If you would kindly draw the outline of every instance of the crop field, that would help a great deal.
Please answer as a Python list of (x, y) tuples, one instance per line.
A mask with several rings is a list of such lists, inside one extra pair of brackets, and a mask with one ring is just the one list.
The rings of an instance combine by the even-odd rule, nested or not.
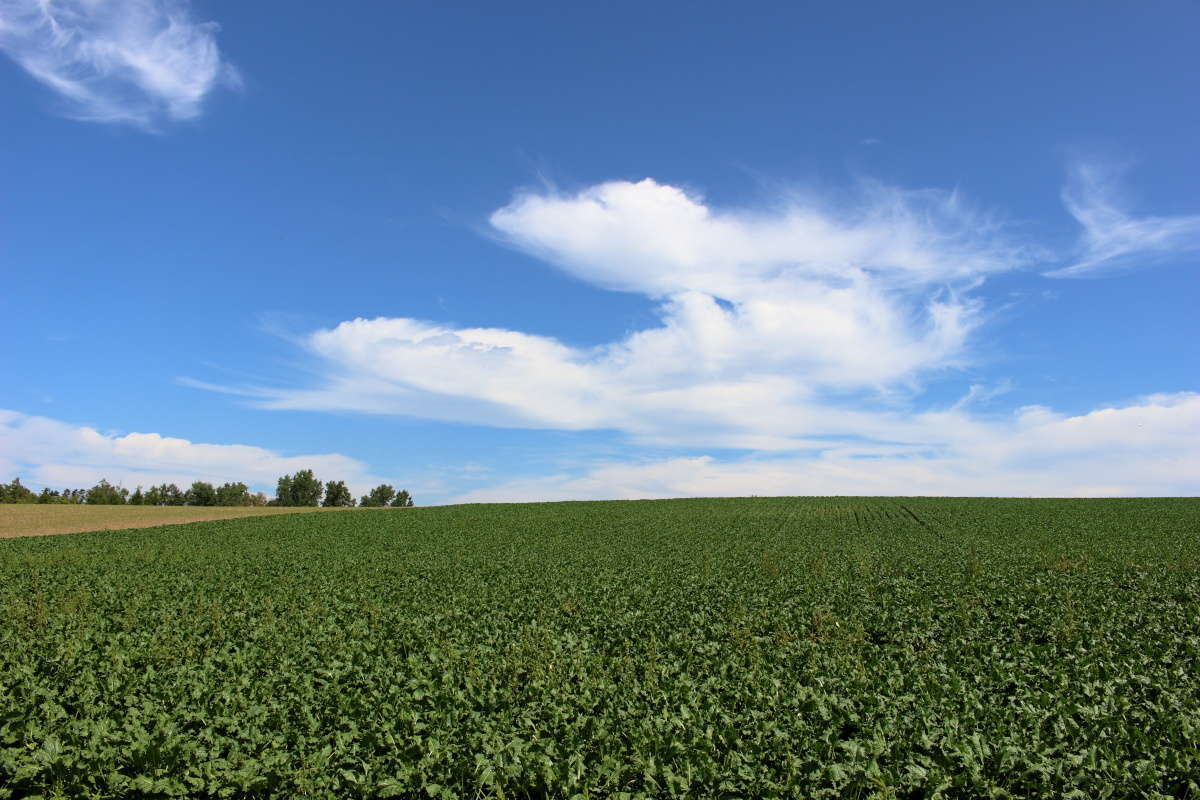
[(95, 505), (50, 503), (52, 504), (0, 504), (0, 539), (22, 536), (152, 527), (201, 521), (279, 514), (346, 510), (337, 508), (305, 507), (260, 507), (238, 506), (226, 507)]
[(1189, 797), (1200, 788), (1200, 500), (1086, 500), (773, 498), (471, 506), (264, 517), (129, 531), (5, 540), (0, 547), (0, 797), (563, 797)]

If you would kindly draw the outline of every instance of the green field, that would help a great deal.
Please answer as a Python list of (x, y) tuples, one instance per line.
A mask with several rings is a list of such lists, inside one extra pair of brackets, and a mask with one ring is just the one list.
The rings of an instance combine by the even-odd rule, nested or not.
[(128, 531), (0, 541), (0, 796), (427, 797), (1187, 797), (1200, 790), (1200, 500), (1057, 500), (782, 498), (465, 506), (371, 513), (277, 516)]

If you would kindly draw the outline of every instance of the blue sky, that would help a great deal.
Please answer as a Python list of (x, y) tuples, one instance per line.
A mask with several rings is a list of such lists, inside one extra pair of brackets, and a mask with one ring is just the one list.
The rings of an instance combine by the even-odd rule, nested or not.
[(759, 494), (1200, 494), (1200, 278), (1196, 2), (1008, 4), (577, 4), (324, 4), (0, 0), (0, 330), (10, 344), (0, 388), (0, 470), (33, 486), (243, 480), (270, 491), (276, 475), (307, 467), (362, 491), (383, 480), (411, 489), (418, 502)]

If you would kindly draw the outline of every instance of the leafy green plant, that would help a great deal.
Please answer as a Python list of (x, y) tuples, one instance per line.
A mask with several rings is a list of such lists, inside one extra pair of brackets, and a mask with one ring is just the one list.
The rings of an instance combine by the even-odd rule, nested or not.
[(160, 797), (1188, 797), (1200, 787), (1200, 500), (756, 499), (424, 507), (403, 514), (354, 512), (241, 519), (168, 528), (0, 541), (0, 797)]

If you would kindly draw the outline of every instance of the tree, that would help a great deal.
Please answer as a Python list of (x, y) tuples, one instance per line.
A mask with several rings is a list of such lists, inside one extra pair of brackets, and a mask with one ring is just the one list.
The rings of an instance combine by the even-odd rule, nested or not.
[(71, 504), (81, 504), (85, 502), (87, 493), (81, 489), (74, 490), (68, 489), (64, 489), (60, 492), (47, 490), (43, 490), (42, 496), (39, 496), (39, 503), (43, 501), (42, 497), (46, 498), (44, 502), (50, 503)]
[(408, 491), (406, 490), (400, 490), (391, 504), (392, 507), (412, 507), (414, 503)]
[(361, 499), (359, 505), (365, 507), (381, 507), (390, 505), (396, 496), (396, 491), (391, 485), (385, 484), (381, 484), (373, 489)]
[(144, 504), (156, 506), (173, 506), (184, 505), (186, 499), (185, 494), (174, 484), (164, 484), (157, 486), (153, 486), (144, 494)]
[(294, 501), (293, 505), (300, 506), (318, 506), (320, 502), (323, 492), (322, 484), (315, 476), (312, 470), (302, 470), (297, 472), (292, 481), (292, 492)]
[(236, 483), (228, 482), (216, 489), (215, 495), (215, 504), (219, 506), (243, 506), (250, 505), (250, 497), (246, 484), (239, 482)]
[(269, 505), (268, 499), (264, 493), (258, 492), (247, 497), (247, 505), (251, 506), (260, 507)]
[(102, 479), (86, 493), (86, 503), (96, 505), (124, 505), (128, 494), (128, 490), (110, 485), (106, 479)]
[(145, 496), (142, 491), (140, 484), (130, 497), (128, 501), (130, 505), (145, 505)]
[(355, 505), (355, 501), (349, 489), (343, 481), (330, 481), (326, 483), (324, 499), (322, 505), (326, 507), (351, 507)]
[(15, 477), (10, 484), (0, 484), (0, 503), (32, 503), (36, 502), (37, 496), (30, 490), (26, 487), (22, 485), (18, 477)]
[(186, 504), (193, 506), (212, 506), (216, 504), (216, 492), (211, 483), (199, 481), (195, 481), (186, 493)]
[(323, 489), (320, 481), (316, 479), (312, 470), (300, 470), (294, 476), (284, 475), (278, 480), (275, 505), (288, 506), (317, 506), (320, 502)]
[(279, 478), (277, 482), (276, 496), (270, 503), (271, 505), (284, 506), (292, 505), (292, 479), (291, 475), (284, 475)]

